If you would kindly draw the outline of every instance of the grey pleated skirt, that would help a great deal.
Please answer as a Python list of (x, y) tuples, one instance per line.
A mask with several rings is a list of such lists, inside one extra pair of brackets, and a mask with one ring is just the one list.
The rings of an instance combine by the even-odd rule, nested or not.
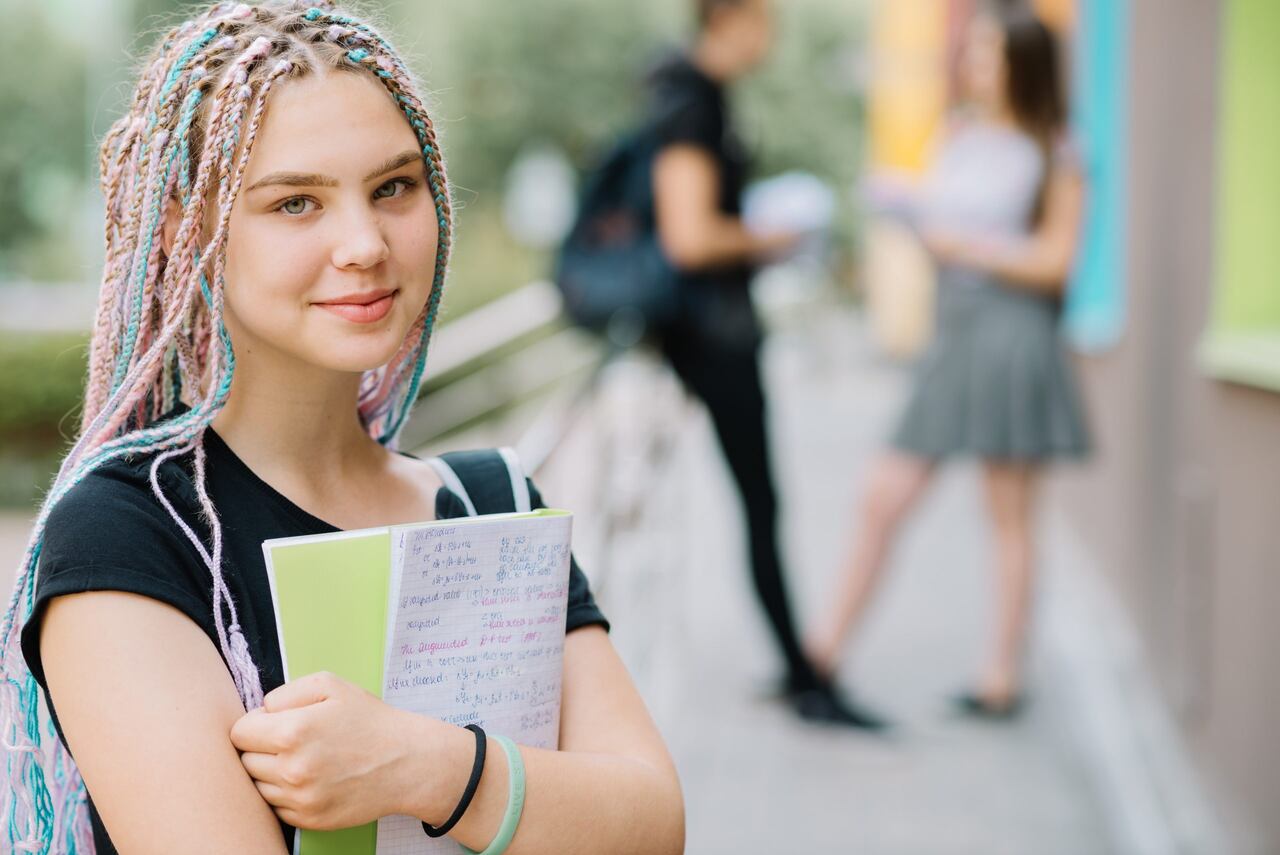
[(1074, 374), (1058, 331), (1058, 314), (1052, 301), (963, 271), (943, 271), (938, 278), (937, 319), (934, 341), (917, 367), (912, 394), (891, 441), (895, 448), (917, 456), (931, 458), (964, 455), (995, 459), (1039, 461), (1052, 458), (1084, 456), (1089, 448), (1089, 436)]

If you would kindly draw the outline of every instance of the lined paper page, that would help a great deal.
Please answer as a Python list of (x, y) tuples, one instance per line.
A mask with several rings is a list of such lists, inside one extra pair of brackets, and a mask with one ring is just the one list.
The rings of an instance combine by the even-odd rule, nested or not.
[[(462, 726), (477, 723), (490, 733), (506, 735), (521, 745), (552, 749), (558, 745), (562, 661), (570, 556), (571, 515), (551, 513), (392, 529), (392, 596), (383, 697), (388, 703)], [(393, 816), (378, 821), (378, 855), (459, 855), (461, 847), (449, 839), (429, 839), (416, 818)]]

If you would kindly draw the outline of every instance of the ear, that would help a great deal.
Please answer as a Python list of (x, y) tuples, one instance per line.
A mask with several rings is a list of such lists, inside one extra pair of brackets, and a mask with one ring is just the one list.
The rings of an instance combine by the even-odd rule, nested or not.
[(181, 205), (176, 199), (170, 198), (166, 203), (162, 222), (161, 241), (161, 248), (166, 258), (171, 257), (173, 244), (182, 220), (182, 210)]

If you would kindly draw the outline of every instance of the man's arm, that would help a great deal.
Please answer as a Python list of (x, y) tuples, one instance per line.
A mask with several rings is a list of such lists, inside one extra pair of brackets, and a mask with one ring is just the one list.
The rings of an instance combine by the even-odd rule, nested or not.
[(723, 214), (718, 207), (720, 183), (713, 156), (702, 147), (685, 143), (664, 146), (655, 159), (653, 169), (655, 208), (659, 241), (667, 257), (679, 270), (692, 271), (753, 262), (784, 251), (795, 244), (795, 236), (788, 234), (758, 236), (746, 229), (740, 218)]

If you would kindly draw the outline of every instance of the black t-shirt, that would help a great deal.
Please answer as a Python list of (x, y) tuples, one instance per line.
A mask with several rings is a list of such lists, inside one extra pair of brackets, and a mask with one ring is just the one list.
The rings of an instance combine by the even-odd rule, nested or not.
[[(741, 197), (750, 166), (746, 150), (733, 127), (722, 86), (699, 70), (685, 55), (674, 55), (659, 65), (650, 75), (649, 123), (660, 147), (686, 143), (705, 150), (714, 160), (719, 181), (718, 209), (721, 213), (737, 217), (741, 212)], [(742, 263), (715, 269), (679, 273), (683, 302), (680, 322), (673, 333), (679, 339), (694, 338), (712, 347), (751, 348), (759, 343), (761, 332), (750, 300), (749, 287), (754, 268)]]
[[(212, 604), (212, 584), (209, 571), (197, 551), (153, 494), (149, 476), (154, 454), (108, 464), (88, 475), (57, 503), (48, 520), (40, 559), (33, 612), (21, 635), (22, 651), (31, 670), (49, 700), (39, 646), (40, 625), (46, 605), (56, 596), (98, 590), (133, 592), (169, 604), (190, 617), (218, 647)], [(283, 684), (283, 671), (268, 580), (261, 545), (266, 539), (334, 532), (338, 529), (302, 510), (263, 481), (210, 429), (205, 433), (207, 488), (220, 519), (223, 535), (223, 571), (247, 643), (260, 672), (263, 691), (268, 692)], [(188, 456), (168, 460), (159, 467), (158, 480), (165, 496), (183, 520), (209, 544), (208, 527), (202, 522)], [(590, 593), (586, 578), (574, 560), (571, 565), (566, 631), (593, 624), (609, 626)], [(460, 499), (443, 487), (436, 496), (436, 518), (453, 518), (467, 515)], [(89, 807), (98, 855), (116, 853), (90, 798)], [(530, 495), (534, 508), (544, 507), (540, 495), (530, 483)], [(292, 852), (293, 829), (282, 823), (286, 841)], [(61, 731), (51, 700), (49, 704), (60, 739)]]

